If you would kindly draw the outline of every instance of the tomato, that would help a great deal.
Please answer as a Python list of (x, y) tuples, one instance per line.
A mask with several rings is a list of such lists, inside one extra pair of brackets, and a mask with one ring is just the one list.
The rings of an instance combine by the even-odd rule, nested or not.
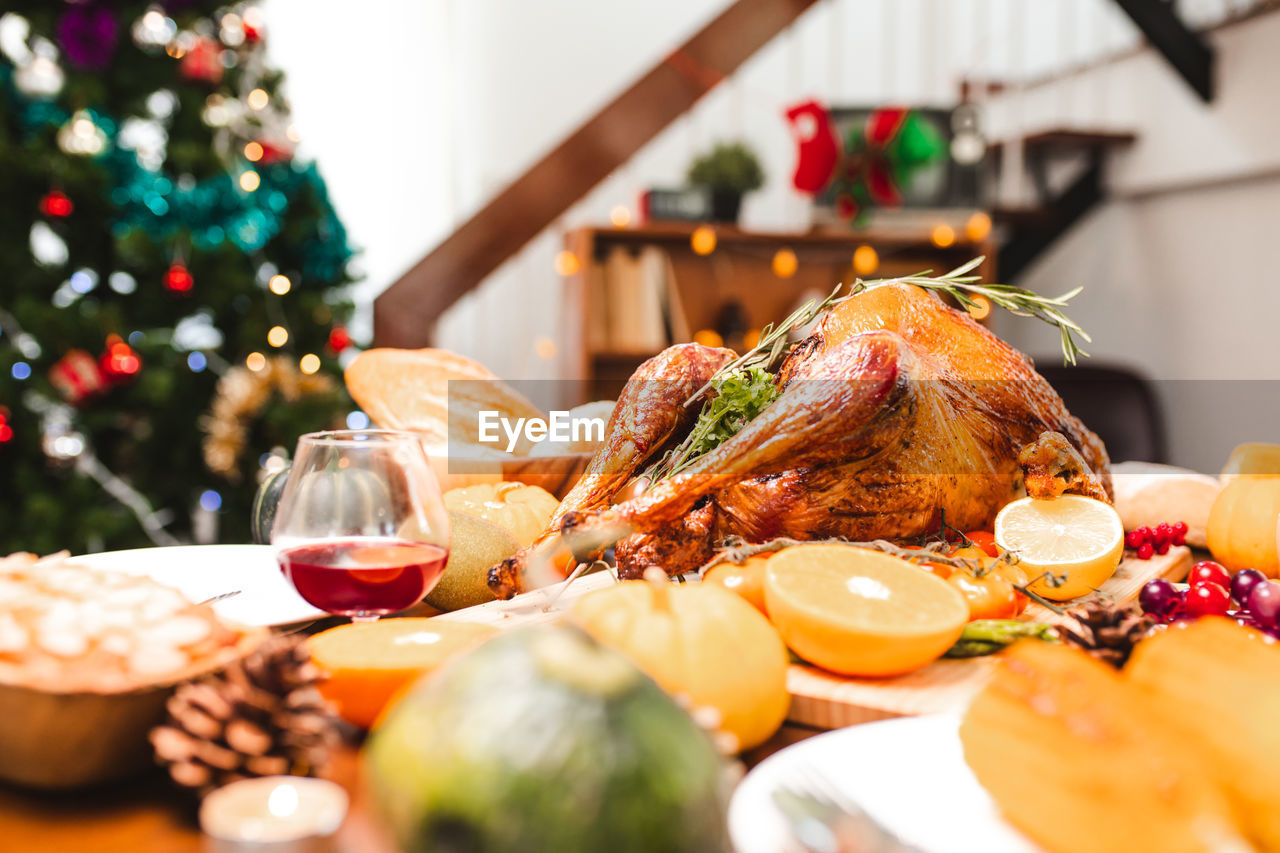
[(707, 570), (703, 577), (704, 582), (716, 583), (737, 594), (766, 616), (768, 615), (764, 599), (764, 584), (765, 564), (772, 553), (765, 553), (748, 558), (740, 565), (728, 561), (720, 563)]
[(947, 580), (963, 594), (970, 608), (970, 620), (987, 619), (1005, 619), (1014, 618), (1022, 609), (1023, 605), (1018, 601), (1019, 595), (1009, 580), (994, 573), (989, 573), (979, 578), (967, 571), (958, 570)]
[(1016, 614), (1021, 614), (1025, 609), (1029, 601), (1028, 597), (1016, 587), (1025, 587), (1030, 580), (1024, 570), (1016, 564), (997, 561), (991, 564), (988, 575), (1007, 580), (1014, 588), (1014, 592), (1017, 604)]
[[(949, 578), (954, 573), (954, 567), (948, 564), (930, 561), (922, 563), (912, 563), (915, 565), (943, 579)], [(905, 550), (911, 550), (915, 551), (926, 550), (921, 546), (911, 545), (903, 546)]]
[(1000, 552), (995, 542), (993, 533), (985, 530), (967, 532), (965, 535), (973, 545), (982, 550), (990, 557), (998, 557)]

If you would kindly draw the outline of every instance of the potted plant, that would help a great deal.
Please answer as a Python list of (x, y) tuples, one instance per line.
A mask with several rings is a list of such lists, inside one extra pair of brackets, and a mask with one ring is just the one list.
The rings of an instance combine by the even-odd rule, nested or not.
[(687, 180), (690, 185), (707, 188), (711, 194), (712, 208), (712, 218), (716, 221), (737, 222), (742, 197), (744, 193), (760, 188), (764, 182), (764, 173), (757, 157), (744, 143), (733, 143), (719, 143), (708, 153), (697, 158), (689, 168)]

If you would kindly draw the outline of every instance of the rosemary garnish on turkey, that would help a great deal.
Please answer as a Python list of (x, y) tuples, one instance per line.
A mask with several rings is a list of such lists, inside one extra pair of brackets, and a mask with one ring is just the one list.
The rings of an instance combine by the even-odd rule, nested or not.
[(717, 393), (704, 405), (697, 421), (686, 439), (642, 475), (651, 483), (671, 476), (737, 433), (779, 395), (775, 374), (786, 353), (793, 333), (808, 326), (835, 305), (871, 288), (891, 283), (908, 284), (948, 295), (966, 309), (980, 309), (980, 296), (1018, 316), (1032, 317), (1059, 328), (1064, 362), (1074, 366), (1079, 356), (1086, 356), (1075, 336), (1090, 342), (1089, 336), (1061, 310), (1082, 290), (1082, 286), (1056, 297), (1046, 297), (1022, 288), (999, 284), (980, 284), (980, 276), (971, 274), (986, 258), (980, 256), (944, 274), (933, 277), (931, 270), (903, 277), (865, 281), (857, 278), (844, 295), (839, 295), (844, 285), (838, 285), (826, 298), (810, 300), (781, 322), (764, 326), (757, 345), (716, 372), (711, 379), (685, 402), (686, 406), (694, 404), (711, 389)]

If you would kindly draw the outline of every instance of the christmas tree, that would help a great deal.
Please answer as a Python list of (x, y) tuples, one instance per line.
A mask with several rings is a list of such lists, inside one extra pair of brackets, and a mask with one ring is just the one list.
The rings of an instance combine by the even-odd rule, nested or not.
[(91, 550), (196, 541), (248, 541), (251, 500), (262, 473), (282, 466), (299, 433), (341, 424), (352, 407), (337, 373), (352, 344), (346, 333), (349, 247), (315, 166), (298, 161), (279, 72), (267, 66), (261, 15), (255, 7), (180, 0), (157, 3), (31, 0), (9, 3), (0, 23), (0, 421), (0, 554), (13, 550)]

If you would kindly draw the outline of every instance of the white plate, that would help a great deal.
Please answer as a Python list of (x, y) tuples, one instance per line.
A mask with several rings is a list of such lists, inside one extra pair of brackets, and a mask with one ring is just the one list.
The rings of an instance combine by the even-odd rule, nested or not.
[(144, 575), (177, 589), (193, 601), (200, 602), (224, 593), (240, 590), (239, 594), (212, 605), (222, 619), (248, 626), (279, 626), (321, 617), (327, 615), (301, 598), (283, 576), (271, 548), (265, 545), (209, 545), (161, 547), (99, 553), (74, 557), (78, 563), (135, 575)]
[(958, 734), (959, 718), (950, 714), (887, 720), (836, 730), (801, 741), (769, 757), (750, 772), (736, 789), (729, 810), (730, 835), (738, 853), (772, 853), (797, 848), (784, 818), (772, 801), (772, 791), (789, 780), (797, 780), (803, 767), (816, 770), (883, 827), (926, 853), (1036, 853), (1039, 849), (1000, 817), (996, 806), (965, 764)]

